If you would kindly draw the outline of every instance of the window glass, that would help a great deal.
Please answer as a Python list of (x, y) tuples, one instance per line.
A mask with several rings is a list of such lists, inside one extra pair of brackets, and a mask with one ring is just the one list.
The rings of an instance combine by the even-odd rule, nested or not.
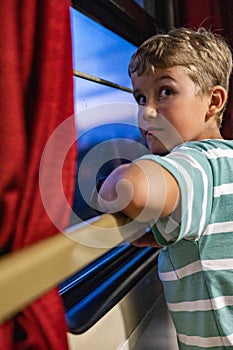
[[(141, 149), (140, 145), (143, 144), (139, 130), (137, 126), (137, 106), (133, 99), (132, 94), (88, 81), (79, 78), (75, 78), (77, 86), (77, 96), (80, 88), (80, 98), (83, 93), (83, 98), (77, 100), (77, 109), (81, 109), (76, 114), (76, 118), (78, 134), (78, 147), (77, 170), (75, 195), (73, 208), (76, 215), (72, 216), (72, 224), (80, 222), (98, 214), (93, 208), (92, 197), (92, 191), (100, 179), (105, 177), (117, 166), (125, 161), (130, 161), (141, 155)], [(89, 97), (86, 99), (85, 90)]]
[(129, 60), (136, 48), (135, 46), (96, 22), (76, 10), (71, 9), (72, 36), (73, 38), (73, 55), (74, 69), (105, 79), (124, 86), (131, 87), (130, 79), (127, 72)]
[[(78, 133), (78, 150), (76, 184), (73, 209), (76, 215), (71, 219), (72, 223), (76, 223), (97, 215), (95, 208), (93, 210), (92, 191), (101, 178), (105, 177), (119, 164), (130, 161), (141, 155), (144, 150), (139, 146), (143, 143), (137, 125), (137, 105), (132, 94), (133, 93), (74, 76), (74, 93), (76, 120)], [(131, 89), (131, 81), (128, 75), (128, 65), (130, 58), (137, 48), (122, 38), (76, 10), (71, 9), (74, 69), (79, 71)]]
[[(80, 135), (86, 130), (94, 126), (106, 123), (116, 122), (121, 120), (127, 121), (136, 125), (137, 119), (136, 121), (137, 107), (133, 95), (133, 94), (106, 86), (89, 81), (79, 78), (75, 77), (74, 80), (75, 104), (75, 108), (78, 126)], [(101, 113), (97, 113), (93, 112), (95, 106), (101, 106), (103, 105), (103, 109), (105, 112)], [(116, 103), (119, 103), (120, 112), (116, 114)], [(108, 113), (104, 107), (107, 104), (109, 104)], [(127, 105), (128, 104), (132, 105), (130, 114), (128, 111), (130, 109)], [(110, 104), (114, 103), (114, 107)], [(121, 107), (125, 105), (125, 109)], [(87, 110), (85, 114), (83, 111)], [(134, 113), (132, 116), (132, 112)]]
[(144, 8), (144, 0), (134, 0), (137, 4), (143, 8)]

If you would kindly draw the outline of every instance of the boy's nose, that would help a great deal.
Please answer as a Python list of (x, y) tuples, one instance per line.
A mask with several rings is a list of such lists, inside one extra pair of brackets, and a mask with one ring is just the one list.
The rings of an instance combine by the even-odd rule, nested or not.
[(145, 120), (152, 120), (156, 118), (157, 117), (157, 113), (156, 108), (148, 106), (142, 106), (141, 115), (141, 117)]

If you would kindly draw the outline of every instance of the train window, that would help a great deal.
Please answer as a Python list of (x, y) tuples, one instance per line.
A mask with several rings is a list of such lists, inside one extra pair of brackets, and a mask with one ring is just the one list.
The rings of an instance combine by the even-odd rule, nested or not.
[(144, 0), (135, 0), (136, 3), (142, 7), (144, 7)]
[[(93, 188), (100, 177), (103, 178), (117, 165), (121, 162), (119, 153), (118, 140), (122, 138), (141, 141), (139, 132), (137, 128), (136, 106), (131, 89), (131, 83), (128, 73), (128, 66), (129, 60), (136, 48), (136, 46), (77, 10), (71, 9), (72, 38), (73, 44), (75, 110), (78, 129), (78, 147), (77, 176), (74, 204), (74, 214), (72, 223), (76, 223), (89, 218), (98, 214), (90, 203), (92, 188), (88, 189), (91, 184)], [(85, 168), (84, 174), (79, 168), (84, 159), (97, 144), (101, 151), (98, 156), (100, 159), (97, 165), (102, 168), (96, 180), (96, 175), (93, 171), (93, 162), (82, 164), (82, 169)], [(103, 150), (103, 142), (111, 139), (115, 140), (114, 144), (104, 146), (112, 149), (112, 153), (107, 155)], [(131, 159), (137, 157), (137, 152), (130, 156)], [(86, 196), (83, 191), (88, 192)], [(86, 44), (91, 42), (91, 46)], [(92, 182), (94, 176), (95, 183)]]
[(102, 25), (93, 20), (74, 9), (71, 9), (72, 36), (73, 38), (73, 55), (74, 69), (76, 69), (121, 85), (131, 87), (131, 83), (127, 73), (127, 64), (131, 55), (135, 51), (136, 46), (127, 41), (118, 35), (109, 30)]
[[(148, 27), (152, 31), (155, 27), (149, 18), (146, 24), (142, 20), (144, 13), (143, 9), (133, 1), (129, 1), (132, 7), (132, 16), (139, 15), (138, 20), (126, 19), (127, 11), (113, 1), (104, 1), (105, 6), (100, 6), (96, 1), (80, 1), (74, 1), (71, 10), (71, 21), (73, 48), (74, 82), (74, 91), (75, 109), (78, 134), (78, 151), (76, 185), (73, 210), (74, 214), (71, 219), (70, 226), (88, 219), (98, 214), (91, 201), (91, 192), (99, 178), (105, 177), (116, 166), (123, 162), (132, 160), (145, 152), (145, 147), (137, 126), (137, 107), (132, 95), (131, 82), (128, 73), (128, 64), (131, 56), (140, 42), (145, 39), (145, 35), (149, 36)], [(114, 248), (60, 285), (60, 293), (63, 298), (69, 327), (72, 332), (79, 333), (87, 329), (95, 320), (89, 320), (90, 325), (86, 324), (81, 315), (92, 313), (92, 305), (98, 299), (100, 311), (96, 316), (96, 320), (99, 318), (119, 301), (139, 279), (152, 265), (157, 254), (152, 248), (140, 249), (127, 244)], [(117, 298), (112, 296), (117, 277), (120, 281), (121, 289)], [(109, 299), (108, 308), (100, 306), (103, 295)], [(98, 154), (91, 152), (98, 147)], [(128, 155), (123, 155), (125, 147)], [(119, 147), (119, 139), (123, 148)], [(138, 273), (131, 272), (138, 269)], [(94, 278), (98, 274), (98, 278)]]

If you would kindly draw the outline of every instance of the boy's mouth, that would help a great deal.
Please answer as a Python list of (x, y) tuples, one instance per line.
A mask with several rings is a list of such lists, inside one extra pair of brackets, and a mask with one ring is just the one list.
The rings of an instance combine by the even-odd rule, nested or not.
[(162, 131), (162, 128), (155, 127), (151, 127), (147, 129), (146, 128), (145, 133), (146, 138), (147, 136), (149, 137), (151, 136), (156, 137), (157, 134)]

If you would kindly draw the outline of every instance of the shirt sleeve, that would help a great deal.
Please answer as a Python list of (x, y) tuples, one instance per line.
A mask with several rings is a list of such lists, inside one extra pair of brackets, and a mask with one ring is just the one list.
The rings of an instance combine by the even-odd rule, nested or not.
[(174, 219), (172, 215), (167, 216), (152, 223), (152, 228), (156, 241), (163, 246), (174, 244), (182, 239), (193, 240), (198, 240), (204, 231), (208, 223), (210, 217), (213, 198), (213, 176), (211, 167), (205, 155), (198, 149), (183, 145), (178, 147), (168, 155), (164, 157), (153, 155), (145, 155), (139, 159), (149, 159), (158, 163), (171, 173), (174, 177), (179, 185), (181, 197), (181, 210), (179, 223)]

